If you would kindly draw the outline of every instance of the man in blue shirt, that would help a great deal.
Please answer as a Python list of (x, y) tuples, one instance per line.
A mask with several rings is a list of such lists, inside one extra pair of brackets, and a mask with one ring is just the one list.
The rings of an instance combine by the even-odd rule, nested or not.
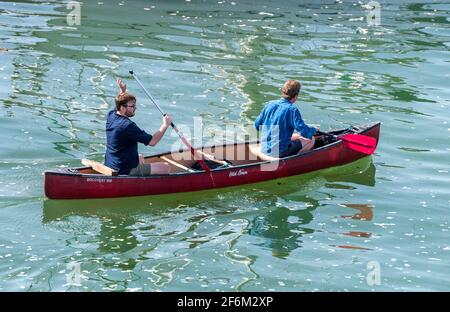
[[(300, 82), (295, 80), (287, 80), (282, 89), (282, 97), (281, 99), (268, 102), (256, 120), (254, 125), (257, 130), (262, 132), (261, 137), (261, 152), (267, 155), (280, 158), (302, 153), (310, 150), (314, 147), (315, 141), (313, 135), (319, 129), (307, 126), (302, 119), (299, 109), (293, 104), (297, 101), (301, 87)], [(294, 130), (300, 132), (293, 134)]]
[(144, 164), (143, 157), (138, 156), (138, 142), (145, 145), (154, 146), (160, 141), (172, 121), (171, 117), (166, 114), (163, 118), (163, 123), (158, 131), (151, 135), (140, 129), (130, 118), (135, 115), (136, 107), (136, 99), (134, 95), (126, 92), (126, 85), (120, 78), (117, 81), (121, 90), (115, 99), (116, 109), (109, 112), (107, 118), (106, 127), (107, 143), (105, 157), (105, 165), (113, 169), (118, 170), (119, 174), (139, 176), (147, 176), (151, 174), (165, 174), (169, 173), (170, 168), (167, 163), (160, 162), (148, 164)]

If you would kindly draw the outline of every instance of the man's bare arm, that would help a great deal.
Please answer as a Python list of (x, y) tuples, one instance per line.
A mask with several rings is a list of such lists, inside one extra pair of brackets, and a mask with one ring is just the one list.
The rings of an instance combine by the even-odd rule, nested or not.
[(154, 146), (160, 141), (167, 129), (170, 125), (172, 121), (171, 117), (169, 115), (165, 115), (163, 118), (163, 122), (159, 130), (154, 133), (151, 140), (148, 145), (150, 146)]

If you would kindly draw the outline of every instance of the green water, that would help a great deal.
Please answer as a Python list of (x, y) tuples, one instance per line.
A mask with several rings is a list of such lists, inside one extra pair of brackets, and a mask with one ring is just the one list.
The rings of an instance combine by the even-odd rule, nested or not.
[[(450, 3), (442, 1), (381, 3), (381, 24), (375, 27), (367, 24), (365, 3), (353, 1), (282, 1), (189, 1), (117, 1), (113, 2), (85, 1), (81, 8), (81, 25), (68, 26), (66, 2), (0, 1), (0, 291), (373, 291), (450, 290), (450, 215), (450, 157), (449, 92)], [(79, 166), (81, 157), (101, 160), (105, 148), (104, 117), (113, 104), (116, 75), (124, 78), (138, 98), (137, 124), (150, 132), (159, 128), (161, 117), (126, 72), (133, 68), (158, 101), (197, 144), (218, 140), (226, 132), (236, 141), (248, 133), (264, 102), (279, 97), (279, 88), (288, 77), (302, 80), (303, 87), (299, 105), (305, 120), (325, 130), (374, 121), (382, 121), (381, 138), (375, 155), (347, 166), (278, 181), (223, 190), (167, 196), (85, 201), (48, 201), (43, 196), (43, 170), (63, 166)], [(140, 147), (143, 154), (167, 151), (179, 142), (171, 132), (155, 148)], [(190, 128), (195, 118), (202, 117), (205, 132), (196, 135)], [(372, 263), (379, 264), (379, 283), (371, 283)]]

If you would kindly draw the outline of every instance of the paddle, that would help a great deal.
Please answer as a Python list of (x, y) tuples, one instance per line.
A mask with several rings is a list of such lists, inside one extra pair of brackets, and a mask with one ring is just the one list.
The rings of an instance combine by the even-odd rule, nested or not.
[(353, 134), (335, 135), (321, 131), (317, 131), (316, 133), (327, 136), (332, 137), (338, 140), (342, 140), (345, 146), (351, 149), (362, 153), (371, 155), (374, 153), (376, 146), (376, 139), (371, 137), (359, 134)]
[[(189, 142), (177, 128), (172, 121), (171, 126), (178, 135), (183, 143), (190, 149), (190, 151), (194, 158), (200, 165), (205, 171), (210, 172), (210, 169), (206, 164), (202, 157), (199, 158), (195, 156), (197, 152), (192, 146)], [(128, 71), (142, 88), (146, 94), (157, 108), (164, 117), (166, 115), (151, 95), (146, 89), (135, 74), (134, 74), (133, 70)]]

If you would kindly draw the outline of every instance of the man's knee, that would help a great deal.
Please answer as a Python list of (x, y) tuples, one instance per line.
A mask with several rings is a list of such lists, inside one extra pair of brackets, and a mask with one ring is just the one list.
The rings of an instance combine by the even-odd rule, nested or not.
[(310, 147), (308, 148), (313, 149), (315, 145), (315, 137), (313, 136), (310, 141)]
[(161, 163), (163, 172), (165, 173), (169, 173), (170, 172), (170, 168), (169, 164), (165, 163)]
[(315, 144), (315, 139), (314, 137), (310, 140), (309, 141), (307, 145), (307, 150), (309, 150), (313, 149), (313, 148)]
[(169, 164), (160, 162), (161, 163), (153, 163), (151, 167), (151, 174), (165, 174), (170, 172), (170, 168)]
[(315, 144), (315, 139), (313, 136), (311, 139), (306, 139), (305, 137), (302, 141), (302, 150), (301, 148), (300, 153), (302, 153), (310, 150), (313, 149), (313, 148)]

